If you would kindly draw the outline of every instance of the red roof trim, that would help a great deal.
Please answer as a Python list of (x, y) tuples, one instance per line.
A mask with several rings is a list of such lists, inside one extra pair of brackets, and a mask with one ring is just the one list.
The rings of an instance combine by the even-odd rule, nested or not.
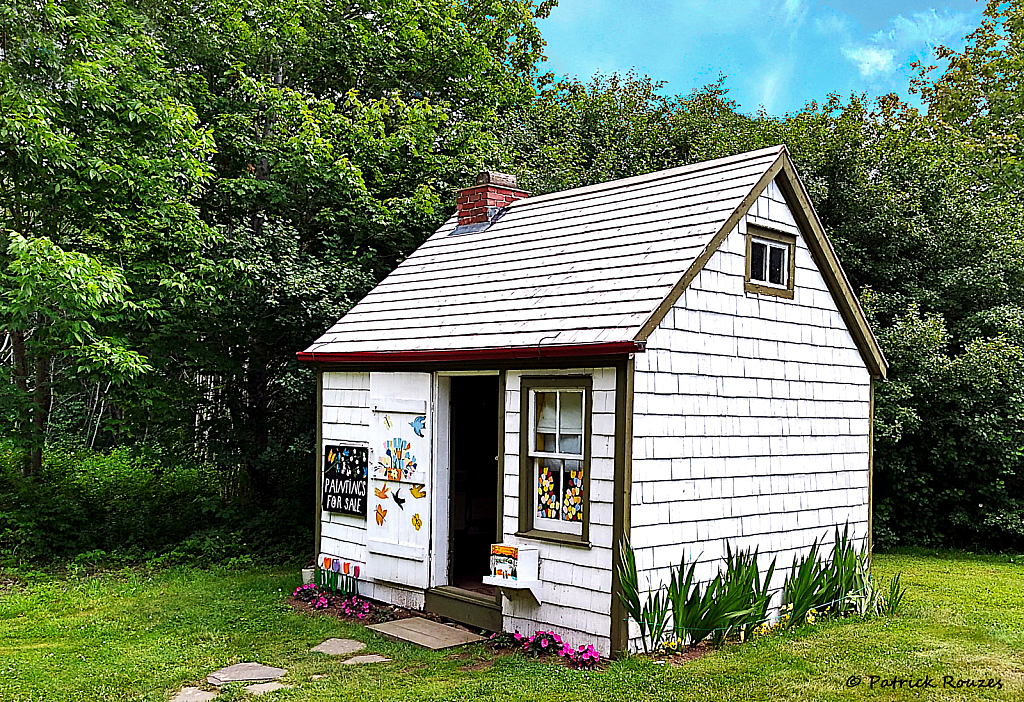
[(444, 362), (495, 360), (517, 360), (593, 356), (605, 356), (644, 352), (645, 341), (628, 341), (557, 346), (508, 347), (443, 350), (405, 351), (395, 352), (380, 351), (362, 352), (297, 352), (299, 361), (313, 363), (389, 363)]

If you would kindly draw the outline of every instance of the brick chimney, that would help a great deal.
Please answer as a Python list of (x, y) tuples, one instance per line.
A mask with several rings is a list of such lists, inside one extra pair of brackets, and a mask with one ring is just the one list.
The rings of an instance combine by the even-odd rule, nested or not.
[(484, 171), (478, 174), (475, 186), (461, 190), (457, 199), (457, 209), (459, 216), (459, 227), (469, 225), (490, 223), (500, 209), (517, 200), (526, 198), (530, 193), (517, 189), (516, 176), (496, 172)]

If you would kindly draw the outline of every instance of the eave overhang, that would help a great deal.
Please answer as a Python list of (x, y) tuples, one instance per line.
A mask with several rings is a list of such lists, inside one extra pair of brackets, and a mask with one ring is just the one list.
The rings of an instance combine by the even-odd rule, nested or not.
[(634, 353), (644, 353), (646, 341), (623, 341), (615, 342), (563, 345), (516, 347), (497, 347), (442, 350), (336, 352), (301, 351), (297, 353), (298, 360), (312, 364), (397, 364), (525, 360), (585, 357), (627, 356)]

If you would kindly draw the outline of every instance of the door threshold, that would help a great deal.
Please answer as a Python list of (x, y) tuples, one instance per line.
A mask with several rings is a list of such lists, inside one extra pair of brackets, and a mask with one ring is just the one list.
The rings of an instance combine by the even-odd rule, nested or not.
[(496, 597), (461, 589), (453, 586), (441, 586), (426, 590), (425, 595), (425, 610), (467, 625), (490, 631), (502, 631), (502, 609)]
[(480, 604), (498, 610), (502, 609), (493, 594), (487, 594), (450, 585), (446, 585), (432, 588), (427, 592), (433, 592), (448, 597), (461, 600), (475, 604)]

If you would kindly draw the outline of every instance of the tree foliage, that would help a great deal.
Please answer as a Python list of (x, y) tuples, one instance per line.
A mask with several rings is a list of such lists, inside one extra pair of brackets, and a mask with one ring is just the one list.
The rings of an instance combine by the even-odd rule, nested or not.
[(1024, 244), (1021, 204), (1014, 198), (992, 196), (1003, 184), (978, 166), (978, 146), (932, 115), (924, 115), (890, 95), (870, 103), (856, 95), (843, 102), (836, 95), (784, 117), (739, 115), (720, 81), (684, 97), (663, 97), (658, 84), (645, 77), (626, 75), (550, 84), (521, 113), (508, 117), (503, 140), (503, 163), (513, 170), (518, 159), (528, 187), (544, 192), (624, 177), (782, 143), (788, 146), (823, 224), (855, 289), (859, 292), (891, 367), (889, 380), (876, 384), (876, 542), (883, 547), (906, 543), (995, 548), (1021, 544), (1024, 467), (1020, 447), (1024, 445), (1019, 359), (1024, 347)]
[(203, 293), (205, 259), (201, 255), (211, 236), (192, 201), (208, 176), (212, 144), (206, 131), (197, 128), (192, 105), (176, 97), (158, 45), (137, 16), (120, 6), (99, 7), (88, 2), (23, 2), (17, 0), (0, 5), (0, 215), (12, 242), (0, 256), (0, 267), (6, 272), (0, 310), (10, 363), (4, 368), (16, 392), (5, 392), (5, 413), (11, 416), (20, 442), (31, 449), (26, 473), (39, 469), (56, 381), (118, 380), (150, 369), (139, 354), (136, 331), (167, 317), (185, 298)]
[(946, 70), (933, 81), (929, 74), (935, 67), (923, 67), (916, 86), (929, 107), (929, 112), (965, 140), (975, 152), (977, 170), (986, 177), (980, 184), (997, 197), (1008, 189), (1018, 193), (1024, 185), (1024, 4), (1017, 0), (988, 0), (980, 27), (967, 37), (966, 47), (959, 52), (947, 47), (938, 47), (937, 58), (948, 62)]
[(950, 67), (936, 78), (924, 70), (917, 85), (930, 109), (926, 115), (894, 98), (830, 97), (787, 115), (741, 114), (721, 79), (689, 95), (666, 95), (663, 83), (635, 74), (557, 80), (540, 72), (544, 43), (536, 24), (556, 3), (524, 0), (205, 0), (201, 2), (8, 0), (0, 4), (0, 209), (7, 246), (0, 254), (2, 414), (37, 472), (47, 436), (108, 448), (141, 440), (218, 467), (223, 503), (310, 515), (314, 410), (312, 373), (296, 364), (294, 353), (321, 333), (452, 213), (454, 194), (483, 166), (515, 173), (524, 188), (542, 194), (785, 143), (891, 364), (890, 379), (876, 385), (876, 527), (879, 544), (918, 543), (995, 547), (1023, 544), (1024, 258), (1020, 198), (1022, 4), (993, 2), (963, 52), (940, 50)]

